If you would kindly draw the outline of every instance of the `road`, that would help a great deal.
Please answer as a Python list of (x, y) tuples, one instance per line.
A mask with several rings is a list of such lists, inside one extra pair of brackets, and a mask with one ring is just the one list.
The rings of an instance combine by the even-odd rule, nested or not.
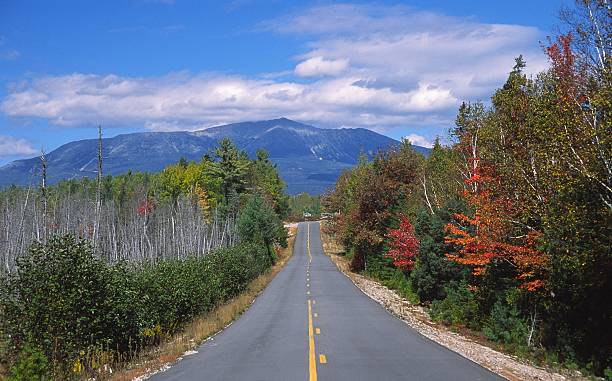
[(323, 254), (318, 222), (299, 223), (294, 250), (294, 255), (253, 304), (236, 322), (198, 348), (198, 353), (187, 357), (166, 371), (153, 376), (151, 380), (250, 380), (314, 381), (369, 380), (504, 380), (491, 372), (422, 336), (365, 295)]

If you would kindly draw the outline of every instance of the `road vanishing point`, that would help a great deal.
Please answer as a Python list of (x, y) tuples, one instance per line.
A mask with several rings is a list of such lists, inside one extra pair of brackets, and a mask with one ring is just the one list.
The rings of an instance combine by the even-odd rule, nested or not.
[(318, 222), (299, 223), (293, 256), (247, 311), (234, 323), (199, 347), (196, 354), (187, 356), (164, 372), (154, 375), (151, 380), (169, 380), (290, 381), (427, 380), (437, 381), (460, 380), (504, 380), (494, 373), (426, 338), (389, 313), (384, 308), (364, 294), (323, 253)]

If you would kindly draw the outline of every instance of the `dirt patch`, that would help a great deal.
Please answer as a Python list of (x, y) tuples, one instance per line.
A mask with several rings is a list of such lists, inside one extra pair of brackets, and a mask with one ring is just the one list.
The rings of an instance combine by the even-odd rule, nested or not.
[(577, 372), (566, 371), (563, 375), (552, 370), (536, 366), (514, 356), (503, 353), (487, 345), (482, 344), (485, 340), (481, 338), (471, 338), (462, 333), (453, 332), (446, 326), (433, 322), (424, 308), (413, 304), (399, 295), (394, 291), (369, 278), (350, 272), (349, 267), (349, 261), (341, 255), (344, 251), (343, 247), (331, 236), (325, 233), (325, 229), (321, 229), (321, 235), (324, 251), (344, 274), (363, 292), (393, 314), (424, 336), (430, 339), (511, 381), (520, 380), (589, 380)]

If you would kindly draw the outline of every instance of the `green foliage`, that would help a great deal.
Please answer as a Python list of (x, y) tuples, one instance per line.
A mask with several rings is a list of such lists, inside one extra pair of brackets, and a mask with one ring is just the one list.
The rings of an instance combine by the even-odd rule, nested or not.
[(446, 295), (445, 299), (433, 301), (429, 312), (432, 319), (439, 322), (449, 325), (456, 326), (464, 325), (470, 328), (475, 329), (480, 328), (480, 321), (478, 312), (478, 304), (473, 292), (468, 289), (467, 282), (452, 282), (447, 285), (444, 290)]
[(320, 216), (322, 211), (321, 200), (321, 196), (312, 196), (306, 193), (302, 193), (294, 196), (291, 196), (289, 200), (290, 216), (291, 220), (301, 220), (305, 212), (309, 213), (316, 217)]
[(406, 274), (398, 269), (395, 269), (391, 278), (383, 282), (383, 284), (391, 289), (398, 291), (399, 294), (407, 299), (414, 304), (419, 304), (420, 302), (419, 295), (414, 292), (412, 284)]
[(284, 219), (289, 215), (290, 209), (289, 205), (290, 201), (289, 197), (284, 193), (285, 185), (278, 172), (275, 164), (270, 161), (267, 152), (263, 150), (257, 150), (257, 160), (254, 160), (250, 168), (249, 182), (251, 186), (258, 194), (269, 202), (280, 219)]
[(251, 195), (241, 211), (237, 223), (237, 230), (242, 241), (255, 243), (263, 246), (269, 248), (273, 245), (278, 245), (284, 247), (287, 245), (287, 234), (282, 222), (272, 208), (258, 195)]
[(33, 244), (26, 255), (18, 259), (18, 272), (10, 282), (11, 298), (5, 307), (7, 330), (15, 343), (26, 343), (31, 342), (40, 348), (46, 348), (47, 357), (63, 362), (80, 349), (96, 344), (107, 344), (109, 339), (107, 335), (108, 318), (110, 311), (107, 301), (112, 291), (109, 286), (110, 282), (110, 271), (104, 263), (94, 258), (88, 245), (68, 236), (52, 238), (46, 245), (37, 243)]
[(131, 353), (142, 346), (156, 343), (174, 332), (192, 318), (237, 295), (244, 290), (248, 283), (271, 266), (272, 261), (265, 247), (254, 242), (215, 251), (203, 257), (192, 257), (185, 260), (169, 260), (146, 264), (141, 267), (132, 267), (124, 264), (110, 265), (95, 258), (89, 246), (69, 236), (52, 238), (47, 244), (34, 244), (20, 261), (18, 272), (8, 280), (7, 287), (0, 292), (0, 310), (2, 314), (1, 330), (11, 337), (12, 350), (19, 354), (14, 369), (24, 379), (39, 371), (44, 373), (47, 359), (57, 367), (51, 371), (58, 376), (68, 374), (83, 354), (100, 349), (122, 353)]
[(285, 185), (281, 178), (275, 165), (269, 160), (267, 152), (263, 150), (258, 150), (256, 160), (250, 160), (246, 152), (238, 149), (230, 139), (222, 139), (212, 155), (205, 155), (199, 163), (183, 161), (177, 164), (166, 167), (157, 177), (152, 192), (157, 193), (160, 201), (175, 202), (181, 194), (193, 195), (209, 207), (218, 207), (222, 214), (235, 213), (240, 209), (241, 196), (245, 194), (257, 194), (269, 203), (278, 217), (284, 219), (289, 213), (288, 196), (284, 193)]
[(44, 354), (40, 350), (36, 349), (29, 345), (26, 345), (19, 354), (17, 360), (10, 370), (10, 376), (8, 380), (13, 381), (42, 381), (51, 379), (48, 375), (49, 369), (48, 361)]
[(546, 323), (543, 327), (543, 343), (559, 350), (561, 360), (568, 358), (584, 364), (591, 364), (599, 372), (612, 364), (612, 333), (609, 328), (612, 323), (612, 305), (609, 301), (609, 295), (612, 295), (612, 257), (610, 253), (612, 230), (612, 216), (609, 212), (597, 207), (598, 198), (586, 184), (562, 192), (555, 197), (554, 213), (550, 213), (546, 218), (548, 227), (545, 234), (546, 250), (552, 254), (549, 266), (550, 276), (550, 295), (544, 303)]
[(505, 344), (516, 352), (527, 352), (527, 341), (529, 331), (529, 327), (520, 310), (514, 305), (509, 305), (505, 299), (500, 299), (494, 305), (491, 311), (490, 315), (483, 328), (484, 335), (491, 340)]
[(445, 295), (444, 290), (445, 285), (452, 280), (457, 280), (463, 277), (461, 269), (455, 264), (447, 260), (444, 255), (446, 251), (444, 240), (444, 226), (446, 222), (440, 215), (444, 216), (448, 218), (450, 214), (440, 212), (437, 214), (432, 214), (422, 208), (415, 221), (415, 230), (420, 240), (419, 253), (415, 267), (410, 274), (410, 278), (414, 289), (422, 302), (430, 302), (437, 299), (444, 299)]
[(237, 204), (237, 197), (246, 190), (249, 167), (251, 163), (246, 152), (238, 149), (230, 139), (225, 138), (220, 141), (215, 153), (217, 166), (213, 167), (215, 176), (220, 180), (220, 189), (223, 200), (223, 205), (226, 211), (235, 211)]
[(398, 292), (402, 296), (408, 299), (411, 303), (418, 304), (419, 302), (419, 296), (413, 291), (413, 287), (407, 274), (393, 266), (392, 259), (385, 256), (371, 255), (367, 257), (365, 274), (380, 281), (385, 286)]

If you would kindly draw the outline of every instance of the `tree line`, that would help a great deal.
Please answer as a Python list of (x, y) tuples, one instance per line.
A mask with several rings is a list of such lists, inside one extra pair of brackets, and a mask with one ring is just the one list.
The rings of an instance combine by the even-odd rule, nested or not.
[(323, 198), (328, 212), (340, 212), (328, 229), (345, 243), (353, 271), (364, 271), (427, 306), (434, 320), (471, 328), (513, 351), (546, 361), (584, 369), (599, 375), (612, 376), (612, 304), (609, 299), (612, 292), (612, 126), (610, 121), (612, 72), (610, 54), (612, 50), (611, 17), (607, 2), (578, 2), (575, 13), (563, 13), (571, 30), (544, 46), (551, 68), (532, 76), (525, 75), (526, 61), (518, 57), (503, 86), (495, 91), (488, 106), (480, 102), (462, 103), (450, 135), (453, 144), (443, 147), (437, 139), (427, 159), (414, 152), (408, 141), (369, 160), (364, 156), (356, 167), (340, 176), (333, 191)]

